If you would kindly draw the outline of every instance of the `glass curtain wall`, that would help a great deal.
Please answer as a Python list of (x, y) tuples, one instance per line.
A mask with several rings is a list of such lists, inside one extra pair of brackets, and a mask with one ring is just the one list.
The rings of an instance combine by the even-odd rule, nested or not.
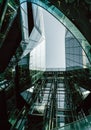
[(34, 81), (38, 80), (38, 77), (39, 79), (42, 74), (44, 70), (45, 72), (45, 39), (44, 26), (43, 15), (42, 8), (35, 5), (32, 5), (33, 13), (34, 23), (34, 27), (30, 35), (29, 42), (31, 42), (31, 46), (32, 44), (31, 49), (32, 47), (30, 55), (29, 68), (31, 72), (32, 77), (32, 81)]
[[(79, 115), (75, 113), (76, 107), (83, 99), (83, 95), (86, 99), (88, 93), (85, 93), (86, 89), (87, 86), (81, 86), (85, 83), (82, 82), (88, 81), (89, 75), (89, 69), (90, 65), (87, 58), (85, 53), (81, 46), (73, 36), (67, 30), (66, 35), (66, 41), (65, 45), (66, 55), (66, 60), (67, 70), (64, 72), (60, 72), (62, 76), (58, 76), (58, 73), (53, 72), (51, 76), (51, 81), (50, 79), (46, 74), (45, 79), (45, 80), (42, 85), (40, 81), (37, 83), (33, 82), (41, 78), (43, 73), (40, 73), (45, 70), (45, 58), (44, 60), (45, 54), (45, 41), (43, 23), (43, 18), (41, 9), (39, 7), (33, 6), (34, 14), (34, 27), (28, 39), (28, 33), (26, 20), (24, 21), (25, 17), (27, 17), (27, 12), (25, 12), (25, 8), (27, 9), (26, 5), (24, 9), (22, 6), (22, 12), (24, 12), (25, 16), (22, 16), (23, 24), (22, 23), (23, 29), (23, 38), (24, 42), (28, 42), (28, 44), (23, 48), (25, 49), (22, 56), (22, 60), (18, 62), (18, 66), (16, 66), (16, 62), (13, 67), (10, 63), (7, 69), (2, 76), (4, 76), (4, 78), (0, 77), (1, 83), (1, 89), (6, 87), (7, 96), (9, 92), (9, 97), (13, 93), (15, 94), (16, 87), (18, 88), (18, 92), (23, 91), (29, 87), (31, 87), (30, 77), (30, 73), (31, 71), (32, 78), (32, 85), (34, 85), (31, 90), (32, 92), (32, 97), (29, 98), (29, 108), (30, 109), (26, 109), (25, 105), (25, 101), (22, 108), (20, 112), (16, 107), (16, 102), (14, 97), (10, 98), (10, 100), (7, 100), (8, 108), (8, 117), (9, 121), (12, 125), (13, 126), (18, 129), (24, 129), (29, 125), (29, 130), (33, 126), (34, 126), (35, 129), (39, 128), (38, 124), (36, 122), (32, 125), (31, 120), (33, 118), (33, 122), (39, 115), (40, 120), (45, 124), (40, 128), (44, 127), (45, 130), (50, 130), (54, 128), (55, 127), (61, 127), (66, 124), (78, 119), (78, 116), (82, 116), (84, 117), (85, 112), (81, 112), (81, 115)], [(15, 58), (17, 63), (17, 61), (18, 53), (13, 57), (12, 62)], [(73, 124), (71, 127), (69, 126), (64, 128), (74, 128)], [(21, 108), (22, 103), (21, 105), (20, 99), (18, 102)], [(31, 122), (28, 122), (31, 114), (32, 114), (30, 121)], [(79, 125), (75, 127), (80, 129)], [(13, 115), (11, 111), (11, 109), (13, 111)], [(87, 123), (87, 118), (85, 118), (85, 119)], [(28, 58), (25, 57), (28, 55)], [(8, 91), (8, 89), (11, 90), (11, 91)], [(28, 110), (28, 114), (26, 113), (27, 111)], [(31, 123), (31, 127), (30, 124), (26, 123)], [(65, 129), (63, 128), (65, 127), (61, 128), (60, 129)], [(28, 94), (26, 97), (28, 98)], [(35, 124), (38, 125), (36, 127)], [(85, 130), (85, 126), (83, 129)], [(19, 116), (15, 116), (18, 115), (19, 113)], [(12, 104), (15, 103), (14, 105)]]
[[(77, 69), (76, 68), (78, 69), (83, 68), (87, 68), (91, 65), (90, 64), (86, 55), (81, 45), (73, 35), (67, 30), (66, 31), (65, 39), (65, 43), (66, 57), (66, 66), (67, 70)], [(79, 41), (82, 42), (82, 40)]]
[[(67, 68), (66, 66), (67, 79), (70, 85), (70, 89), (73, 86), (76, 91), (76, 96), (74, 93), (74, 97), (73, 97), (75, 105), (77, 106), (76, 109), (79, 106), (82, 101), (83, 103), (85, 98), (86, 99), (90, 93), (90, 89), (88, 84), (90, 75), (90, 66), (91, 66), (88, 60), (88, 58), (81, 45), (82, 44), (79, 44), (84, 41), (81, 40), (80, 38), (80, 42), (80, 43), (78, 42), (72, 34), (67, 30), (66, 29), (65, 42), (66, 58), (66, 64)], [(68, 128), (72, 129), (72, 125), (73, 125), (73, 126), (76, 130), (78, 126), (80, 130), (81, 128), (82, 130), (81, 126), (80, 121), (79, 121), (75, 123), (66, 127), (64, 128), (62, 128), (59, 130), (64, 129), (70, 129)], [(78, 120), (79, 118), (79, 117), (84, 118), (86, 116), (86, 111), (87, 111), (89, 110), (83, 111), (85, 110), (82, 110), (86, 108), (81, 108), (83, 109), (78, 112)], [(86, 120), (84, 119), (81, 121), (82, 123)], [(85, 126), (83, 129), (86, 129)], [(88, 114), (90, 114), (89, 112)]]

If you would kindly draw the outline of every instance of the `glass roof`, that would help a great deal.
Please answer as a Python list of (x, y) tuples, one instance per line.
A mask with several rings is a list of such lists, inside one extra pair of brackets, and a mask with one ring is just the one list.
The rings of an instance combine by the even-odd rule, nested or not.
[[(67, 29), (70, 30), (80, 43), (83, 49), (84, 49), (87, 56), (90, 62), (91, 62), (91, 58), (89, 57), (91, 57), (90, 50), (91, 52), (91, 47), (87, 40), (83, 35), (73, 23), (61, 12), (58, 8), (53, 5), (53, 3), (47, 0), (28, 0), (28, 2), (31, 2), (40, 6), (44, 8), (45, 9), (55, 17), (65, 26), (66, 26)], [(23, 0), (22, 0), (21, 4), (25, 1)], [(83, 42), (80, 42), (81, 39)], [(56, 3), (55, 1), (54, 3)]]

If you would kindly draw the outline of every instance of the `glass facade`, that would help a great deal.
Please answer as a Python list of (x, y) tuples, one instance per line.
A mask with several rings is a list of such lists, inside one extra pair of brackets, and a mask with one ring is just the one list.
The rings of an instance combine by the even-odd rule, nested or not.
[(59, 1), (60, 2), (56, 1), (52, 3), (52, 1), (51, 0), (47, 1), (43, 1), (39, 0), (38, 1), (34, 0), (29, 0), (29, 2), (31, 2), (40, 6), (47, 10), (49, 12), (55, 17), (69, 29), (67, 30), (70, 30), (73, 34), (79, 41), (80, 43), (79, 36), (80, 38), (83, 42), (81, 42), (81, 45), (85, 51), (88, 57), (88, 58), (90, 62), (90, 56), (91, 58), (90, 53), (90, 48), (91, 48), (88, 41), (86, 39), (74, 24), (75, 24), (74, 20), (72, 21), (71, 19), (71, 22), (68, 18), (68, 17), (65, 16), (59, 9), (59, 8), (60, 7), (56, 8), (58, 5), (61, 6), (61, 4), (57, 4), (61, 2)]
[[(80, 23), (79, 25), (80, 27), (75, 27), (75, 20), (65, 16), (69, 15), (71, 8), (67, 8), (67, 15), (62, 9), (62, 13), (60, 10), (61, 4), (60, 0), (56, 1), (46, 0), (29, 0), (26, 3), (24, 0), (20, 0), (20, 4), (17, 0), (7, 0), (4, 6), (2, 1), (0, 1), (0, 6), (5, 8), (2, 12), (0, 8), (1, 19), (0, 24), (0, 42), (1, 47), (0, 54), (5, 54), (10, 57), (3, 60), (10, 62), (4, 72), (0, 73), (0, 129), (3, 130), (65, 130), (91, 130), (91, 102), (90, 104), (91, 96), (91, 86), (91, 71), (90, 67), (91, 57), (91, 47), (89, 43), (89, 37), (84, 34)], [(43, 11), (41, 7), (45, 9), (64, 25), (66, 27), (65, 32), (65, 54), (66, 68), (61, 69), (57, 68), (51, 68), (46, 69), (45, 62), (46, 57), (45, 52), (46, 42), (44, 20)], [(74, 0), (66, 0), (61, 3), (65, 10), (64, 4), (70, 6), (69, 4), (73, 4), (74, 8), (77, 6), (79, 10), (79, 0), (76, 4)], [(12, 34), (17, 34), (12, 32), (16, 31), (21, 28), (19, 34), (11, 36), (6, 35), (9, 33)], [(86, 0), (80, 3), (82, 6), (89, 7), (83, 4), (90, 4)], [(29, 23), (32, 19), (33, 23), (31, 25), (31, 32), (29, 35)], [(13, 49), (6, 51), (2, 52), (2, 50), (8, 50), (2, 48), (16, 48), (12, 54)], [(20, 36), (20, 34), (22, 35), (21, 42), (17, 43)], [(9, 32), (11, 28), (16, 30), (10, 32)], [(31, 12), (32, 16), (29, 15), (29, 9)], [(83, 9), (90, 11), (90, 8)], [(12, 42), (12, 38), (16, 36), (16, 37)], [(20, 19), (16, 18), (18, 14)], [(51, 40), (53, 36), (52, 31), (51, 36)], [(57, 33), (55, 31), (55, 38)], [(84, 25), (82, 21), (83, 27), (84, 29)], [(10, 42), (10, 45), (6, 44)], [(12, 53), (9, 56), (9, 52)], [(58, 55), (58, 56), (60, 60), (60, 55)], [(53, 44), (50, 48), (52, 49)], [(18, 20), (14, 21), (16, 19)]]
[(82, 40), (80, 40), (80, 43), (79, 43), (77, 39), (75, 39), (75, 37), (68, 31), (66, 31), (65, 42), (66, 57), (66, 65), (67, 69), (70, 69), (71, 71), (71, 67), (73, 69), (77, 69), (86, 68), (90, 67), (90, 62), (89, 64), (88, 58), (85, 53), (81, 45)]

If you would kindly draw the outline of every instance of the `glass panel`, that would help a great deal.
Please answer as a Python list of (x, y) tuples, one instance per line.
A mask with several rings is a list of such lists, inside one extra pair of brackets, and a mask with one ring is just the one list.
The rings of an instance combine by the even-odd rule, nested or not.
[[(85, 38), (81, 33), (69, 19), (57, 8), (50, 2), (47, 0), (28, 0), (28, 2), (31, 2), (36, 4), (44, 8), (53, 15), (55, 16), (53, 17), (55, 17), (69, 29), (78, 40), (85, 51), (87, 56), (88, 56), (89, 61), (91, 62), (91, 52), (90, 54), (91, 46), (90, 45)], [(56, 2), (53, 3), (58, 4)]]
[(52, 129), (55, 130), (90, 130), (91, 128), (91, 116), (87, 116), (86, 118), (79, 120), (75, 122), (69, 124), (63, 127)]
[(0, 22), (3, 22), (1, 23), (0, 23), (2, 26), (1, 25), (0, 36), (0, 46), (1, 46), (6, 36), (6, 35), (8, 32), (15, 17), (17, 13), (16, 11), (18, 7), (18, 5), (14, 2), (10, 0), (9, 1), (7, 5), (6, 14), (5, 12), (4, 20)]
[[(23, 2), (25, 3), (21, 4), (20, 8), (21, 12), (21, 23), (22, 27), (21, 25), (22, 29), (22, 40), (24, 40), (27, 44), (28, 42), (29, 33), (28, 30), (28, 17), (27, 6), (27, 2)], [(20, 1), (21, 1), (22, 0), (20, 0)]]

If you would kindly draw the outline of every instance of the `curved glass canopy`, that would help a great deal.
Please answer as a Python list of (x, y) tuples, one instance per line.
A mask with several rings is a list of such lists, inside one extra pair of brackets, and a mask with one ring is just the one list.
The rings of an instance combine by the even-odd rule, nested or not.
[[(72, 24), (71, 20), (70, 20), (64, 15), (65, 14), (61, 12), (61, 8), (60, 10), (55, 6), (52, 4), (54, 4), (54, 2), (56, 6), (56, 1), (55, 3), (54, 0), (53, 3), (48, 0), (28, 0), (28, 2), (30, 2), (38, 5), (39, 6), (40, 6), (46, 10), (50, 13), (56, 18), (70, 31), (76, 38), (80, 43), (86, 54), (91, 64), (91, 57), (90, 59), (91, 55), (91, 52), (90, 54), (91, 48), (90, 44), (85, 37), (80, 31), (80, 29), (75, 26), (74, 22), (74, 20)], [(25, 3), (23, 2), (27, 2), (24, 0), (22, 0), (20, 4)], [(59, 2), (57, 1), (58, 4), (60, 5), (61, 4), (59, 0)]]

